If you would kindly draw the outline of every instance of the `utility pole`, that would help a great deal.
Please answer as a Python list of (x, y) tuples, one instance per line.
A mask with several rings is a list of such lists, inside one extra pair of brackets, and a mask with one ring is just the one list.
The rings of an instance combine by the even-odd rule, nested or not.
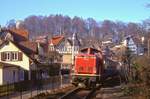
[(74, 63), (74, 43), (75, 37), (75, 33), (73, 33), (72, 42), (72, 66)]
[[(75, 33), (73, 33), (72, 40), (72, 65), (70, 69), (71, 71), (71, 76), (70, 74), (71, 79), (74, 79), (72, 77), (74, 76), (72, 76), (74, 73), (74, 68), (75, 70), (74, 63), (74, 43), (75, 37)], [(73, 81), (71, 80), (70, 80), (71, 83)]]
[(62, 35), (62, 31), (60, 26), (59, 31), (59, 35)]

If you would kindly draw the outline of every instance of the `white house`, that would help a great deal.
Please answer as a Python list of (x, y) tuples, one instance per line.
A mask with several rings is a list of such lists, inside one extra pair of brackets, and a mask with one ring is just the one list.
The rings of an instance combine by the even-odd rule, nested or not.
[(3, 63), (1, 61), (0, 66), (0, 85), (6, 84), (9, 83), (17, 82), (25, 79), (24, 72), (25, 71), (21, 68), (19, 66), (5, 63)]
[(31, 70), (35, 69), (36, 66), (34, 62), (34, 59), (32, 58), (33, 54), (29, 54), (30, 52), (28, 48), (28, 50), (24, 48), (12, 41), (8, 40), (4, 41), (0, 46), (0, 65), (1, 63), (0, 68), (0, 85), (8, 83), (17, 82), (19, 81), (31, 79)]
[(62, 68), (65, 69), (70, 69), (74, 60), (74, 56), (79, 52), (80, 45), (80, 41), (78, 40), (77, 35), (74, 35), (74, 39), (70, 38), (67, 38), (63, 36), (56, 36), (50, 39), (49, 42), (49, 49), (53, 51), (54, 50), (58, 52), (58, 53), (62, 55)]
[(137, 38), (129, 35), (129, 37), (128, 35), (124, 41), (123, 40), (124, 45), (128, 47), (132, 52), (133, 54), (142, 55), (144, 50), (142, 46), (142, 40), (139, 39), (141, 38)]
[(132, 37), (130, 36), (126, 38), (127, 42), (127, 47), (135, 54), (137, 54), (137, 46), (135, 42), (134, 42)]
[(41, 42), (37, 41), (38, 42), (29, 41), (29, 37), (28, 32), (27, 30), (14, 28), (14, 29), (1, 28), (0, 31), (0, 64), (2, 64), (2, 66), (0, 66), (0, 85), (3, 84), (15, 82), (21, 81), (22, 80), (37, 79), (37, 74), (38, 72), (35, 73), (35, 71), (39, 70), (38, 66), (36, 65), (40, 62), (46, 61), (45, 60), (48, 48), (48, 42), (46, 45), (45, 42)]

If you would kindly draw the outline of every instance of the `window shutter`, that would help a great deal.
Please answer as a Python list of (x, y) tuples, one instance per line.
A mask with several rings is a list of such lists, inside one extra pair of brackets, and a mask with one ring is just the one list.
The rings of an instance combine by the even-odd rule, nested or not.
[(5, 60), (4, 59), (4, 55), (2, 51), (1, 53), (1, 61)]
[(23, 58), (22, 52), (18, 52), (18, 60), (21, 61), (22, 61), (22, 56)]
[(14, 52), (11, 52), (11, 60), (12, 60), (16, 59), (14, 57)]
[(1, 61), (5, 61), (5, 55), (4, 54), (6, 53), (2, 52), (1, 53)]
[(9, 55), (10, 61), (14, 60), (13, 59), (13, 52), (10, 52)]

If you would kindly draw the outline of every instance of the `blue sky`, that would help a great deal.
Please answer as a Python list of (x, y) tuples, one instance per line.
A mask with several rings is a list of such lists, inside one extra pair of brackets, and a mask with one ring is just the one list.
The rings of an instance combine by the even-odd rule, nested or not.
[(22, 20), (27, 17), (31, 15), (40, 15), (47, 16), (51, 14), (58, 14), (67, 15), (71, 17), (78, 16), (84, 18), (92, 17), (98, 21), (102, 21), (105, 19), (107, 19), (115, 21), (117, 20), (127, 22), (140, 22), (145, 19), (149, 18), (150, 14), (150, 8), (147, 8), (145, 7), (146, 3), (150, 3), (150, 1), (148, 0), (1, 0), (0, 9), (0, 24), (4, 26), (9, 20), (14, 19), (18, 20)]

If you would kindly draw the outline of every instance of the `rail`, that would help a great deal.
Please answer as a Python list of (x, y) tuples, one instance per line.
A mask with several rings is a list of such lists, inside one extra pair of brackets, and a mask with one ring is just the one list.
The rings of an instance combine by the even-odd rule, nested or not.
[(82, 94), (82, 91), (88, 91), (88, 93), (82, 98), (85, 99), (91, 99), (94, 95), (94, 94), (97, 90), (101, 88), (101, 85), (97, 86), (98, 87), (91, 89), (93, 90), (88, 90), (84, 88), (78, 87), (77, 87), (74, 89), (70, 91), (58, 99), (75, 99), (73, 98), (75, 94), (76, 95), (80, 96), (79, 93), (81, 92)]
[(95, 95), (93, 94), (103, 86), (100, 85), (90, 91), (87, 96), (84, 97), (84, 99), (90, 99)]
[(81, 87), (77, 87), (67, 93), (58, 99), (69, 99), (67, 98), (71, 96), (71, 95), (76, 93), (80, 91), (81, 90), (83, 89)]

